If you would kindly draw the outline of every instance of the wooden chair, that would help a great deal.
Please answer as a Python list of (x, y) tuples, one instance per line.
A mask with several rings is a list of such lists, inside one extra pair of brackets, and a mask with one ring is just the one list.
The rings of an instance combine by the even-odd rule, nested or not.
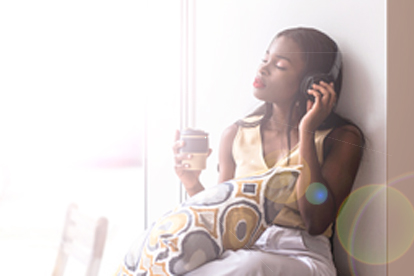
[(95, 219), (89, 217), (79, 211), (76, 204), (71, 204), (67, 211), (62, 238), (58, 254), (52, 276), (63, 276), (69, 259), (74, 259), (86, 267), (84, 276), (97, 276), (98, 274), (101, 261), (106, 240), (108, 222), (106, 218), (102, 217)]

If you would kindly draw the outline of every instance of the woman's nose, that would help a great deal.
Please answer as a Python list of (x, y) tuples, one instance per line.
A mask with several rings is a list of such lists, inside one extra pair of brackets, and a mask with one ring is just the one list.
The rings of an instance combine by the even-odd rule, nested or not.
[(259, 73), (261, 73), (263, 75), (268, 75), (270, 74), (269, 67), (269, 63), (267, 62), (262, 62), (259, 67)]

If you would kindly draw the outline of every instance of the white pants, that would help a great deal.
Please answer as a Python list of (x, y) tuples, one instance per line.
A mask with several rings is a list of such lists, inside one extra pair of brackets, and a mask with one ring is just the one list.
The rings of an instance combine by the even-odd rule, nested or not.
[(306, 231), (275, 226), (270, 226), (262, 235), (256, 243), (251, 249), (242, 249), (235, 251), (229, 250), (225, 251), (219, 259), (213, 261), (203, 265), (189, 273), (185, 274), (187, 276), (206, 275), (223, 276), (281, 276), (294, 276), (298, 275), (303, 276), (336, 276), (336, 269), (332, 260), (331, 249), (329, 240), (324, 236), (311, 236)]

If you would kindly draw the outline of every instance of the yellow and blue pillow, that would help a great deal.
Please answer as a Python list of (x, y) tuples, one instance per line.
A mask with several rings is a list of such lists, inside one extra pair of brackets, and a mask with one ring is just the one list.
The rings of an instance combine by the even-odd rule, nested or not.
[(250, 248), (274, 219), (283, 207), (286, 201), (293, 191), (299, 173), (300, 165), (291, 167), (276, 167), (262, 174), (228, 181), (209, 188), (195, 195), (171, 211), (165, 214), (153, 224), (127, 254), (117, 274), (119, 276), (182, 275), (208, 262), (218, 258), (225, 250), (236, 250), (242, 248)]

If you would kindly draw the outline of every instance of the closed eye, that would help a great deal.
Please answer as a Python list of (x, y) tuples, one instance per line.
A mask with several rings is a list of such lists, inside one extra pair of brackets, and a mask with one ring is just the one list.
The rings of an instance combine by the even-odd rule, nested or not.
[[(281, 70), (285, 70), (288, 68), (281, 66), (277, 65), (280, 63), (278, 62), (274, 64), (275, 67)], [(262, 63), (266, 63), (269, 61), (266, 59), (262, 59), (262, 61), (261, 59)]]

